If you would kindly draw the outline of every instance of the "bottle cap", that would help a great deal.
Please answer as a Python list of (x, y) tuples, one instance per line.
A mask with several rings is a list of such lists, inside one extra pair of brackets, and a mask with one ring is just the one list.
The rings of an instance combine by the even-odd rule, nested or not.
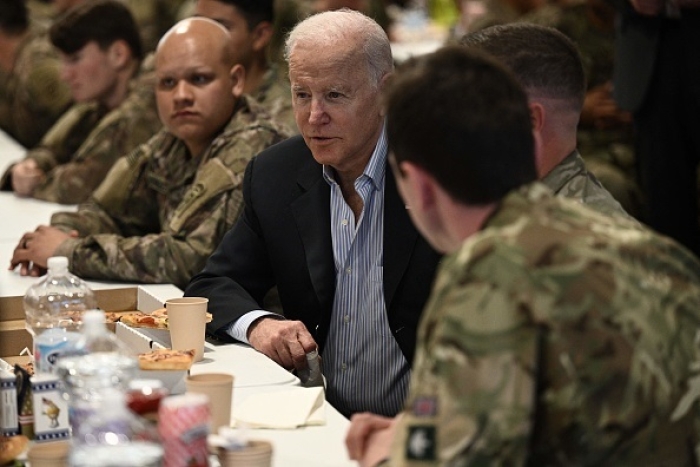
[(105, 314), (103, 310), (92, 309), (84, 312), (82, 316), (83, 329), (87, 332), (94, 330), (102, 330), (105, 326)]
[(48, 258), (47, 262), (47, 266), (48, 270), (52, 273), (64, 273), (68, 270), (68, 266), (69, 262), (67, 257), (63, 256), (56, 256)]

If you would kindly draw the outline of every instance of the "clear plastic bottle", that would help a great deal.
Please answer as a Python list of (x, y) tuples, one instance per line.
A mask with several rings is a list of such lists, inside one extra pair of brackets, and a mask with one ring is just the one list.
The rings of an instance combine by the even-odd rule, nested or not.
[(103, 393), (103, 400), (104, 404), (101, 410), (88, 417), (73, 434), (73, 444), (69, 458), (69, 465), (75, 467), (143, 467), (160, 466), (163, 455), (163, 449), (158, 440), (157, 428), (146, 423), (127, 408), (125, 394), (117, 389), (106, 389)]
[[(24, 304), (27, 329), (33, 337), (33, 350), (38, 366), (38, 371), (49, 371), (43, 368), (38, 354), (37, 339), (44, 331), (54, 328), (63, 328), (69, 331), (77, 331), (80, 326), (82, 313), (87, 310), (96, 308), (96, 300), (94, 294), (84, 281), (68, 272), (68, 259), (64, 257), (50, 257), (48, 261), (48, 271), (45, 277), (28, 288), (24, 298)], [(45, 352), (52, 352), (50, 347), (41, 349)], [(57, 345), (62, 345), (62, 339), (57, 339)], [(49, 339), (47, 346), (51, 343)]]
[(129, 383), (137, 373), (138, 365), (137, 358), (128, 347), (106, 328), (104, 312), (97, 310), (89, 310), (83, 316), (83, 320), (81, 336), (74, 346), (72, 354), (63, 356), (57, 362), (56, 369), (70, 398), (69, 407), (71, 425), (74, 432), (79, 428), (80, 424), (90, 416), (104, 407), (104, 393), (114, 388), (126, 394)]

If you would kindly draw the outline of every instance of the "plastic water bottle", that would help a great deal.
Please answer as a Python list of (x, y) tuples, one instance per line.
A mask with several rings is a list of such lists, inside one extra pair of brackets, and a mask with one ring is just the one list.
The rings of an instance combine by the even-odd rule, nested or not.
[[(33, 339), (33, 349), (38, 371), (43, 372), (51, 371), (52, 364), (48, 360), (49, 355), (60, 352), (59, 347), (64, 347), (74, 336), (66, 335), (55, 335), (43, 340), (41, 349), (37, 344), (37, 340), (47, 329), (62, 328), (68, 331), (77, 331), (80, 326), (80, 315), (85, 311), (96, 307), (96, 302), (94, 294), (84, 281), (68, 272), (68, 259), (64, 257), (50, 257), (48, 261), (48, 270), (47, 275), (28, 289), (24, 298), (24, 303), (26, 322), (26, 327)], [(57, 354), (52, 357), (54, 361)]]
[(163, 456), (163, 447), (159, 444), (157, 429), (132, 413), (127, 407), (126, 403), (125, 394), (115, 389), (108, 389), (103, 392), (103, 408), (86, 419), (73, 434), (73, 445), (69, 458), (69, 465), (75, 467), (144, 467), (159, 466)]
[(63, 356), (57, 362), (56, 369), (70, 398), (69, 405), (70, 422), (74, 432), (79, 429), (81, 423), (93, 414), (104, 408), (104, 394), (113, 388), (125, 394), (129, 384), (136, 374), (138, 366), (137, 358), (128, 347), (106, 328), (104, 312), (97, 310), (90, 310), (84, 314), (80, 340), (76, 342), (71, 355)]

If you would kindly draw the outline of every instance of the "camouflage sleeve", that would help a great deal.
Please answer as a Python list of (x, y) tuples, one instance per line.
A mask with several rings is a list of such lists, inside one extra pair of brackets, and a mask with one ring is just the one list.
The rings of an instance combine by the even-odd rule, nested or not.
[(140, 108), (128, 107), (124, 109), (119, 108), (107, 115), (88, 136), (69, 161), (58, 166), (48, 173), (45, 182), (37, 187), (34, 193), (35, 198), (58, 203), (73, 204), (84, 202), (104, 179), (118, 158), (129, 153), (148, 140), (159, 130), (160, 122), (154, 108)]
[(75, 104), (66, 111), (43, 137), (39, 145), (28, 151), (26, 157), (36, 160), (37, 165), (47, 174), (57, 166), (68, 162), (73, 154), (80, 146), (88, 135), (98, 123), (103, 113), (94, 104)]
[[(220, 157), (212, 158), (200, 168), (193, 183), (188, 189), (179, 205), (168, 215), (165, 223), (158, 228), (146, 228), (147, 219), (143, 219), (142, 229), (146, 234), (128, 234), (137, 230), (129, 225), (122, 225), (122, 233), (89, 235), (74, 244), (69, 256), (72, 271), (80, 277), (108, 280), (117, 280), (146, 283), (171, 283), (184, 289), (191, 276), (202, 268), (206, 260), (240, 212), (242, 201), (241, 192), (242, 175), (249, 159), (272, 142), (272, 137), (267, 130), (255, 130), (256, 136), (238, 135), (220, 150), (227, 152), (225, 165)], [(112, 218), (128, 218), (129, 207), (135, 203), (143, 203), (155, 198), (155, 194), (146, 194), (143, 190), (144, 182), (131, 189), (127, 179), (120, 177), (119, 185), (123, 187), (120, 192), (106, 193), (105, 186), (119, 166), (124, 164), (120, 160), (103, 184), (95, 193), (94, 197), (101, 205), (120, 206), (124, 213), (112, 212)], [(156, 212), (146, 217), (151, 219), (159, 217)], [(109, 199), (123, 196), (124, 200)]]
[[(490, 284), (476, 281), (456, 287), (452, 284), (440, 289), (439, 282), (423, 318), (409, 396), (392, 448), (391, 465), (521, 465), (526, 458), (534, 409), (538, 347), (538, 329), (529, 326), (515, 303), (511, 303)], [(449, 277), (454, 277), (446, 264)]]
[(81, 237), (100, 234), (129, 235), (140, 230), (143, 226), (134, 226), (135, 222), (129, 212), (130, 207), (137, 206), (138, 212), (146, 212), (157, 222), (157, 211), (153, 205), (155, 201), (153, 193), (147, 192), (142, 174), (146, 161), (150, 152), (150, 146), (146, 144), (136, 149), (129, 155), (118, 160), (90, 199), (86, 202), (80, 205), (77, 212), (60, 212), (53, 215), (51, 219), (51, 225), (67, 230), (77, 230)]

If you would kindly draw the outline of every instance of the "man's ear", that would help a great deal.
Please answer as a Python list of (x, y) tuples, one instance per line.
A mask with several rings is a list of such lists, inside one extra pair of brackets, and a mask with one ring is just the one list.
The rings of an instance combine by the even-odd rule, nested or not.
[(124, 67), (127, 63), (131, 56), (131, 52), (129, 47), (125, 41), (121, 40), (117, 40), (110, 45), (107, 51), (109, 61), (115, 69), (120, 69)]
[(239, 97), (243, 94), (245, 85), (245, 70), (242, 64), (236, 64), (231, 68), (230, 72), (230, 76), (232, 83), (232, 93), (235, 97)]
[(420, 166), (408, 161), (404, 161), (398, 164), (403, 174), (403, 181), (410, 192), (410, 201), (406, 200), (411, 209), (418, 209), (422, 212), (427, 212), (434, 208), (436, 200), (436, 189), (437, 185), (433, 176)]
[(256, 25), (251, 34), (252, 38), (252, 48), (255, 52), (259, 52), (263, 50), (267, 47), (270, 42), (272, 38), (274, 29), (272, 23), (266, 21), (262, 21)]
[(546, 112), (544, 108), (540, 103), (534, 102), (530, 102), (529, 105), (532, 124), (534, 132), (540, 133), (544, 125), (545, 120), (546, 116)]

